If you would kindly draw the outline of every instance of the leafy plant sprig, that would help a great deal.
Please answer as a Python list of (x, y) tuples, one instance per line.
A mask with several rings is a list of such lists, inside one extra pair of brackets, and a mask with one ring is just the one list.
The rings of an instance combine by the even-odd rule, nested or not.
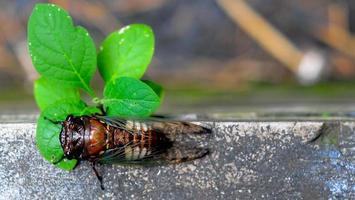
[[(77, 160), (64, 160), (57, 163), (64, 154), (60, 144), (59, 137), (61, 126), (51, 122), (58, 121), (64, 121), (69, 114), (76, 115), (106, 114), (113, 116), (123, 116), (142, 117), (151, 115), (160, 105), (163, 93), (161, 86), (151, 81), (140, 81), (152, 58), (154, 51), (154, 35), (152, 30), (149, 26), (141, 24), (132, 24), (110, 34), (103, 42), (97, 55), (93, 40), (85, 28), (74, 25), (71, 17), (65, 10), (53, 4), (37, 4), (31, 14), (28, 24), (28, 45), (33, 64), (35, 68), (41, 76), (34, 84), (34, 93), (37, 104), (41, 111), (37, 124), (36, 143), (41, 154), (48, 162), (55, 163), (57, 167), (67, 170), (73, 169), (77, 165)], [(105, 83), (103, 98), (99, 98), (90, 84), (97, 67)], [(82, 91), (92, 97), (89, 105), (81, 97)], [(99, 106), (107, 112), (101, 113)]]

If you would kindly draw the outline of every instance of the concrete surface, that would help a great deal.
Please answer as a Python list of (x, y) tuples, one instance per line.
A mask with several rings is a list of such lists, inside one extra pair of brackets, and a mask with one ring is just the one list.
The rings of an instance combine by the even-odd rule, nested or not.
[(30, 122), (0, 123), (0, 199), (141, 199), (292, 199), (355, 199), (355, 121), (329, 121), (325, 123), (320, 121), (306, 122), (287, 121), (281, 122), (244, 121), (228, 122), (202, 122), (207, 126), (213, 127), (214, 133), (208, 144), (212, 150), (212, 154), (202, 159), (187, 163), (176, 165), (149, 167), (139, 167), (111, 165), (98, 167), (103, 176), (106, 190), (102, 191), (88, 163), (81, 163), (73, 172), (67, 172), (56, 168), (43, 160), (36, 149), (34, 141), (35, 131), (35, 124)]

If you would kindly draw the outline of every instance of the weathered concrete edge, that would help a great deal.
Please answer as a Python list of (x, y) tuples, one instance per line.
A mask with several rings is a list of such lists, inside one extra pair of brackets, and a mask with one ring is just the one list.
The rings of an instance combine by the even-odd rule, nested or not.
[[(202, 125), (209, 128), (217, 129), (213, 131), (223, 131), (223, 130), (218, 130), (218, 124), (222, 126), (232, 124), (236, 124), (241, 125), (246, 124), (251, 125), (249, 124), (254, 124), (258, 127), (262, 124), (267, 124), (275, 126), (276, 125), (290, 127), (292, 132), (297, 137), (302, 138), (302, 141), (306, 142), (312, 139), (318, 135), (317, 131), (319, 131), (322, 125), (326, 123), (333, 124), (337, 123), (343, 125), (350, 126), (355, 125), (355, 120), (312, 120), (308, 121), (292, 120), (285, 120), (281, 121), (271, 120), (230, 120), (220, 121), (210, 120), (212, 121), (207, 120), (199, 121), (194, 120), (189, 122), (197, 124)], [(6, 127), (10, 128), (15, 127), (31, 128), (32, 130), (36, 130), (36, 122), (0, 122), (0, 127)], [(306, 128), (311, 128), (312, 131), (307, 133), (307, 132), (300, 130)], [(225, 131), (229, 130), (224, 130)], [(0, 137), (1, 139), (1, 134)]]
[[(10, 137), (10, 141), (14, 142), (18, 138), (22, 145), (29, 145), (29, 147), (22, 147), (19, 152), (13, 151), (15, 159), (18, 157), (18, 162), (24, 162), (29, 161), (30, 164), (41, 164), (32, 166), (30, 171), (49, 170), (48, 172), (41, 172), (40, 176), (61, 177), (57, 182), (46, 179), (38, 183), (54, 184), (46, 188), (42, 188), (39, 184), (37, 188), (25, 188), (19, 189), (8, 181), (14, 180), (17, 184), (27, 180), (31, 180), (38, 176), (35, 172), (30, 176), (26, 178), (16, 176), (19, 171), (14, 169), (15, 177), (7, 177), (6, 173), (1, 175), (6, 177), (2, 181), (4, 186), (0, 191), (4, 194), (10, 197), (20, 197), (22, 193), (29, 194), (33, 190), (36, 194), (31, 195), (40, 197), (39, 190), (50, 192), (54, 192), (56, 186), (67, 183), (74, 183), (70, 180), (74, 178), (76, 184), (80, 182), (78, 177), (87, 177), (82, 184), (89, 186), (89, 182), (96, 188), (95, 191), (98, 192), (95, 179), (91, 174), (90, 170), (78, 170), (73, 174), (68, 174), (55, 169), (47, 163), (42, 160), (35, 151), (33, 144), (34, 140), (36, 123), (2, 123), (0, 126), (3, 131), (17, 129), (9, 134), (0, 134), (0, 144), (7, 141), (1, 141), (3, 137)], [(312, 140), (317, 137), (324, 123), (331, 123), (338, 124), (338, 127), (355, 127), (355, 122), (349, 121), (341, 121), (323, 122), (319, 121), (307, 122), (292, 121), (284, 122), (272, 122), (268, 121), (262, 122), (246, 122), (240, 121), (218, 122), (205, 121), (203, 122), (196, 122), (212, 127), (217, 134), (216, 141), (218, 143), (236, 145), (236, 141), (240, 141), (240, 138), (251, 138), (258, 139), (253, 136), (264, 138), (270, 137), (270, 133), (280, 133), (270, 139), (285, 141), (286, 146), (291, 139), (290, 134), (295, 136), (295, 138), (301, 138), (304, 143)], [(212, 167), (203, 167), (199, 160), (194, 164), (180, 165), (175, 168), (160, 168), (168, 173), (174, 172), (177, 173), (177, 177), (171, 178), (167, 176), (159, 177), (163, 180), (161, 185), (166, 185), (162, 183), (170, 183), (169, 180), (191, 180), (191, 183), (181, 182), (177, 182), (180, 184), (186, 184), (193, 188), (209, 188), (215, 185), (221, 184), (216, 191), (220, 191), (217, 197), (223, 198), (223, 192), (239, 198), (249, 193), (249, 189), (243, 189), (238, 193), (230, 191), (233, 185), (240, 185), (237, 180), (244, 179), (249, 182), (255, 178), (250, 168), (240, 168), (239, 161), (233, 161), (234, 157), (230, 157), (222, 163), (216, 163), (218, 171), (223, 170), (232, 170), (221, 176), (226, 178), (228, 187), (223, 191), (223, 184), (218, 176), (213, 177), (214, 181), (207, 182), (197, 174), (203, 173), (203, 169), (213, 171)], [(138, 185), (143, 183), (147, 184), (147, 189), (143, 190), (143, 195), (146, 191), (146, 197), (159, 197), (158, 194), (165, 198), (167, 194), (159, 193), (149, 192), (156, 190), (153, 183), (159, 184), (159, 180), (151, 179), (146, 180), (143, 178), (154, 174), (146, 170), (118, 168), (123, 171), (120, 175), (126, 178), (113, 177), (109, 182), (115, 183), (114, 188), (120, 187), (117, 181), (121, 179), (128, 184), (137, 181)], [(98, 196), (105, 197), (121, 195), (138, 195), (135, 190), (123, 192), (115, 192), (111, 193), (109, 190), (105, 193), (97, 193)], [(34, 157), (33, 160), (25, 160), (28, 156), (22, 157), (16, 153), (26, 153), (23, 151), (30, 151)], [(75, 198), (74, 194), (65, 196), (65, 190), (57, 193), (55, 197), (60, 197)], [(219, 151), (218, 154), (212, 155), (212, 158), (216, 160), (219, 158), (224, 159), (223, 151)], [(85, 194), (84, 190), (79, 191), (77, 185), (71, 184), (77, 194)], [(287, 189), (291, 189), (293, 195), (298, 193), (303, 195), (305, 193), (299, 192), (294, 186)], [(334, 194), (338, 195), (337, 190), (338, 181), (333, 186)], [(117, 168), (114, 167), (106, 169), (111, 173), (116, 172)], [(187, 190), (186, 196), (191, 197), (194, 193), (190, 190)], [(21, 169), (20, 174), (30, 169)], [(141, 188), (136, 185), (132, 185), (131, 188)], [(255, 164), (261, 164), (264, 162), (255, 161)], [(278, 162), (272, 162), (269, 166), (275, 165)], [(196, 172), (187, 172), (192, 169), (196, 169)], [(243, 147), (234, 152), (237, 152), (246, 148)], [(220, 147), (224, 150), (228, 145)], [(319, 171), (314, 174), (324, 174)], [(254, 163), (250, 163), (250, 167), (254, 166)], [(172, 197), (176, 197), (174, 193), (171, 193)], [(287, 137), (278, 137), (283, 134)], [(172, 189), (169, 185), (166, 189)], [(86, 195), (94, 195), (91, 192)], [(252, 161), (241, 161), (247, 163)], [(18, 166), (29, 166), (23, 164)], [(252, 195), (259, 195), (257, 192)], [(348, 180), (343, 178), (338, 180)], [(200, 194), (200, 198), (205, 197)], [(348, 182), (349, 185), (354, 182)], [(273, 194), (274, 190), (269, 192)], [(203, 162), (208, 162), (204, 159)], [(242, 145), (246, 143), (239, 143)]]

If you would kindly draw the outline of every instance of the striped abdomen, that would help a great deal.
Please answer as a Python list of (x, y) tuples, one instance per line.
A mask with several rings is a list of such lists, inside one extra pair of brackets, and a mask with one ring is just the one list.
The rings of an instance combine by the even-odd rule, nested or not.
[(108, 132), (107, 150), (118, 148), (119, 149), (123, 148), (122, 151), (126, 160), (136, 160), (146, 158), (151, 156), (155, 154), (164, 152), (167, 148), (171, 146), (171, 142), (164, 134), (157, 131), (152, 130), (150, 127), (143, 123), (133, 123), (127, 120), (126, 129), (116, 128), (117, 127), (108, 126)]

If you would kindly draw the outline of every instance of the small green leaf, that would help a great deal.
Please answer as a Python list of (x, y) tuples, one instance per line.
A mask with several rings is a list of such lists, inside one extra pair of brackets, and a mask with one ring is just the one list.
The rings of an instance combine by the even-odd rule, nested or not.
[[(60, 160), (64, 154), (60, 143), (59, 136), (61, 129), (60, 125), (54, 124), (50, 121), (60, 122), (66, 120), (67, 116), (71, 114), (75, 116), (88, 115), (100, 111), (99, 109), (92, 107), (87, 107), (85, 103), (81, 101), (76, 102), (65, 100), (60, 100), (48, 106), (47, 106), (38, 120), (37, 124), (36, 141), (37, 146), (42, 156), (48, 161), (52, 163), (56, 162)], [(64, 160), (59, 163), (55, 165), (61, 169), (70, 170), (75, 167), (77, 160)]]
[(162, 99), (164, 95), (164, 91), (163, 87), (156, 83), (152, 81), (148, 80), (143, 80), (143, 82), (147, 84), (159, 97), (162, 102)]
[[(38, 120), (37, 122), (36, 137), (36, 145), (39, 150), (41, 155), (48, 161), (52, 163), (58, 162), (64, 155), (64, 153), (61, 146), (59, 137), (61, 129), (60, 125), (58, 125), (54, 124), (47, 120), (41, 115)], [(73, 159), (74, 160), (67, 160), (65, 159), (60, 162), (56, 164), (56, 166), (62, 169), (66, 170), (70, 170), (74, 168), (76, 166), (77, 160)]]
[(66, 159), (64, 159), (64, 160), (56, 164), (57, 167), (65, 170), (70, 171), (73, 169), (74, 169), (77, 164), (77, 160), (75, 159), (70, 160)]
[(149, 26), (141, 24), (134, 24), (125, 27), (118, 31), (111, 33), (103, 42), (98, 55), (98, 65), (100, 73), (105, 81), (109, 83), (109, 80), (118, 78), (119, 77), (131, 77), (139, 79), (143, 76), (152, 58), (154, 51), (154, 35), (152, 30)]
[(108, 115), (113, 116), (122, 116), (141, 117), (148, 116), (154, 112), (158, 108), (160, 104), (160, 99), (156, 94), (148, 85), (141, 81), (133, 78), (125, 77), (120, 77), (122, 78), (115, 79), (106, 84), (104, 92), (104, 98), (102, 101), (103, 105), (104, 105)]
[(71, 102), (73, 101), (64, 100), (60, 100), (49, 106), (42, 112), (43, 116), (53, 121), (64, 121), (67, 117), (69, 115), (79, 116), (84, 115), (89, 115), (96, 111), (91, 108), (86, 106), (86, 105), (83, 101)]
[(34, 82), (34, 94), (36, 101), (37, 104), (41, 111), (42, 110), (43, 110), (48, 106), (60, 100), (65, 100), (65, 99), (69, 101), (76, 102), (80, 101), (80, 95), (78, 90), (74, 88), (60, 85), (54, 83), (48, 80), (47, 80), (43, 77), (42, 77)]
[(64, 154), (59, 140), (59, 134), (61, 130), (61, 126), (59, 125), (54, 124), (49, 121), (45, 119), (43, 115), (41, 115), (38, 120), (37, 122), (36, 137), (36, 144), (42, 156), (48, 161), (52, 163), (56, 162), (60, 160)]
[(37, 4), (34, 9), (29, 19), (28, 26), (28, 41), (29, 49), (33, 64), (37, 71), (44, 77), (60, 82), (60, 84), (69, 84), (69, 85), (82, 88), (91, 94), (93, 93), (89, 85), (90, 81), (95, 73), (96, 67), (96, 51), (94, 43), (92, 39), (84, 28), (80, 27), (74, 27), (72, 20), (66, 11), (56, 5), (50, 4)]

